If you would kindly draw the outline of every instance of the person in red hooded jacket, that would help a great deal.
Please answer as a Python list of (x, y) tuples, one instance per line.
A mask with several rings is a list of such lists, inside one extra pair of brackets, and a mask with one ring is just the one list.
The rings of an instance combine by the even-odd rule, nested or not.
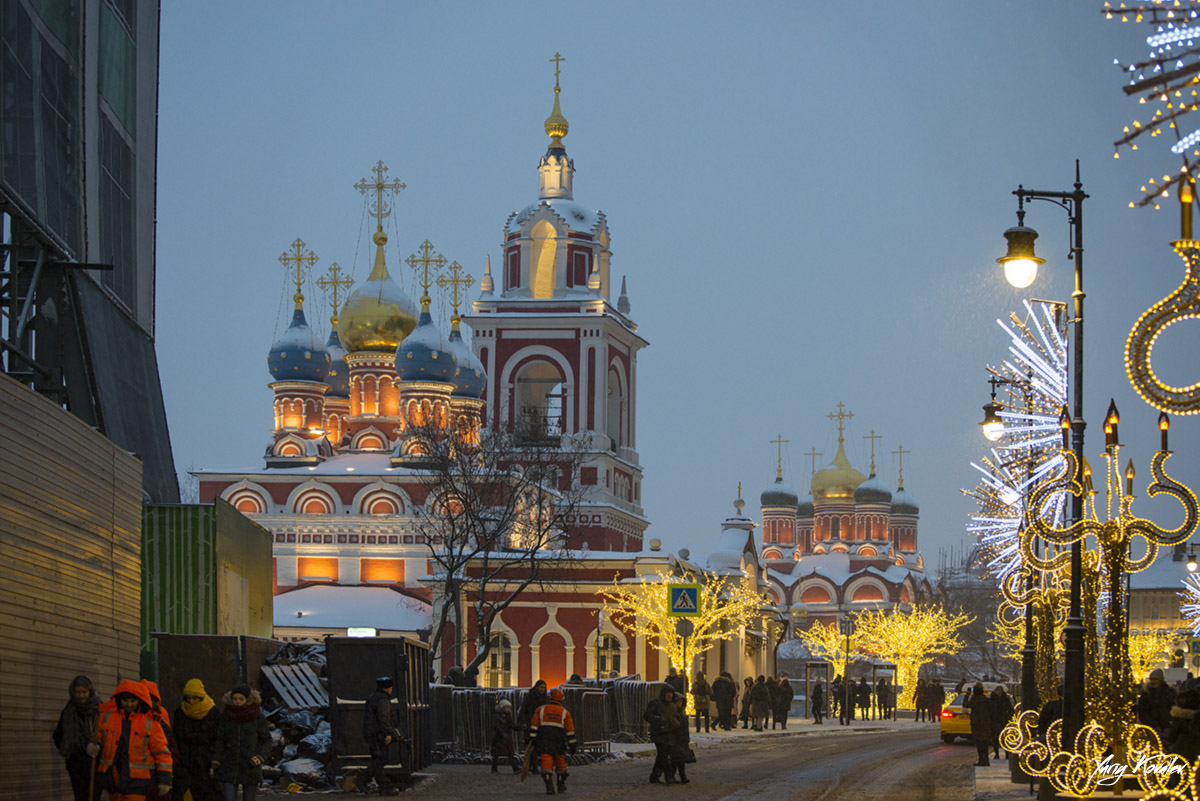
[(149, 691), (142, 683), (126, 680), (116, 687), (110, 702), (100, 707), (100, 721), (96, 737), (87, 747), (88, 755), (97, 757), (98, 784), (110, 793), (110, 801), (145, 801), (147, 794), (154, 790), (169, 796), (172, 773), (172, 759), (163, 727), (152, 714), (152, 701)]
[[(172, 759), (173, 766), (179, 762), (179, 752), (169, 714), (166, 708), (162, 705), (161, 698), (157, 683), (148, 679), (144, 679), (140, 682), (146, 687), (151, 699), (151, 709), (150, 713), (162, 727), (167, 740)], [(147, 794), (147, 801), (156, 801), (171, 797), (170, 793), (160, 794), (154, 785)]]

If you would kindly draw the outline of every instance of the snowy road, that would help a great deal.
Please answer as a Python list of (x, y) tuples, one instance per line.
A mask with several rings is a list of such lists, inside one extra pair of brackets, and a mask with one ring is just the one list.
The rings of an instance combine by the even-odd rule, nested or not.
[[(973, 801), (973, 764), (976, 757), (973, 746), (943, 744), (932, 729), (850, 732), (833, 728), (825, 733), (783, 737), (745, 738), (697, 745), (698, 763), (687, 767), (691, 783), (685, 787), (651, 785), (646, 783), (652, 762), (646, 758), (624, 759), (573, 769), (565, 801), (609, 801), (615, 798), (671, 797), (693, 801), (933, 801)], [(510, 773), (490, 774), (488, 766), (436, 765), (428, 769), (429, 776), (402, 797), (423, 797), (445, 801), (545, 797), (543, 782), (532, 776), (522, 784)]]

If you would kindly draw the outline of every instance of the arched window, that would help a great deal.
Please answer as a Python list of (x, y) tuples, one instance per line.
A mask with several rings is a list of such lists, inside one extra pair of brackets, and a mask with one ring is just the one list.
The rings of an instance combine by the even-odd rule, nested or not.
[(502, 633), (492, 635), (489, 641), (489, 650), (485, 672), (485, 684), (489, 687), (507, 687), (512, 686), (511, 676), (512, 662), (512, 650), (511, 643), (507, 635)]
[(518, 435), (523, 438), (536, 440), (560, 437), (563, 429), (564, 396), (563, 377), (555, 364), (545, 361), (536, 361), (523, 368), (517, 376), (516, 383), (517, 412), (515, 421)]
[(840, 538), (840, 526), (841, 522), (840, 518), (835, 517), (830, 522), (831, 539), (836, 539)]
[(601, 677), (613, 673), (620, 675), (621, 671), (621, 656), (619, 642), (613, 634), (602, 634), (597, 641), (597, 669)]

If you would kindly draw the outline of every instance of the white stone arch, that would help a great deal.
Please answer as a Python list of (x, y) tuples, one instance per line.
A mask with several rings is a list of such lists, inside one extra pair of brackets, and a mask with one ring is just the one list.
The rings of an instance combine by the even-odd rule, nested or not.
[[(891, 594), (890, 589), (886, 583), (875, 577), (871, 576), (863, 576), (854, 580), (847, 585), (844, 598), (846, 603), (889, 603), (891, 600)], [(857, 602), (853, 601), (855, 591), (864, 587), (872, 587), (879, 590), (882, 600), (878, 601), (861, 601)]]
[(853, 552), (855, 555), (870, 556), (878, 556), (880, 555), (878, 547), (873, 544), (868, 544), (864, 543), (859, 545), (854, 548)]
[(285, 507), (291, 514), (304, 514), (301, 510), (301, 502), (308, 500), (308, 496), (318, 493), (326, 497), (332, 506), (330, 514), (343, 514), (345, 510), (338, 493), (330, 485), (310, 479), (296, 486), (289, 495)]
[(227, 487), (221, 494), (221, 498), (236, 508), (238, 500), (249, 497), (256, 497), (264, 513), (275, 512), (274, 503), (270, 494), (262, 485), (248, 480), (242, 480)]
[[(838, 594), (837, 587), (830, 581), (822, 577), (817, 577), (813, 576), (801, 581), (797, 587), (794, 595), (793, 602), (812, 604), (825, 604), (836, 605), (838, 602)], [(825, 601), (803, 601), (804, 592), (811, 588), (819, 588), (823, 590), (827, 593), (829, 600)]]
[[(493, 618), (490, 628), (490, 636), (503, 635), (508, 639), (512, 652), (511, 678), (514, 685), (519, 684), (520, 654), (523, 646), (515, 631), (502, 621), (503, 611)], [(483, 667), (486, 672), (486, 660)]]
[(613, 624), (610, 618), (606, 615), (599, 633), (594, 627), (589, 633), (585, 642), (585, 648), (588, 665), (590, 669), (596, 665), (596, 652), (599, 635), (613, 635), (617, 640), (623, 674), (629, 674), (629, 656), (630, 648), (629, 639), (621, 629)]
[(533, 681), (537, 681), (540, 675), (540, 647), (541, 640), (546, 634), (555, 633), (563, 637), (565, 645), (567, 671), (569, 675), (574, 673), (574, 653), (575, 647), (574, 640), (570, 632), (558, 622), (556, 617), (558, 609), (554, 606), (547, 607), (549, 617), (545, 624), (534, 633), (530, 641), (531, 661)]
[[(630, 446), (629, 421), (630, 416), (631, 396), (626, 364), (614, 355), (605, 367), (604, 379), (607, 390), (605, 401), (605, 431), (614, 445)], [(610, 380), (610, 376), (616, 376), (616, 385)]]
[[(305, 439), (295, 434), (287, 434), (275, 442), (271, 450), (272, 456), (282, 458), (291, 458), (308, 456), (309, 452), (308, 441)], [(299, 452), (286, 452), (297, 450)]]
[(563, 354), (552, 348), (540, 344), (527, 346), (522, 348), (506, 360), (498, 384), (500, 399), (500, 414), (498, 419), (503, 425), (513, 418), (511, 403), (516, 400), (515, 372), (527, 368), (529, 364), (538, 359), (549, 362), (557, 367), (562, 378), (563, 388), (562, 429), (564, 433), (574, 432), (574, 413), (577, 382), (575, 374), (569, 362)]
[(360, 450), (363, 439), (372, 436), (378, 438), (382, 444), (379, 451), (391, 450), (392, 444), (391, 439), (380, 429), (372, 425), (370, 425), (353, 435), (350, 445), (350, 450)]
[(353, 498), (351, 506), (357, 514), (370, 514), (366, 510), (367, 505), (377, 497), (381, 495), (387, 495), (396, 501), (400, 509), (398, 514), (407, 514), (413, 507), (412, 501), (402, 488), (395, 484), (386, 483), (378, 480), (359, 490)]

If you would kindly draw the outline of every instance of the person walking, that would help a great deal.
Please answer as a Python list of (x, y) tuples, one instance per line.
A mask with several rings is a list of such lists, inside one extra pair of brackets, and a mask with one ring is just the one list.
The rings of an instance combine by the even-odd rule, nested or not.
[(746, 677), (743, 681), (743, 687), (741, 693), (741, 705), (740, 720), (742, 723), (742, 729), (749, 728), (751, 717), (751, 706), (752, 708), (751, 694), (754, 687), (754, 680), (750, 677)]
[(178, 758), (175, 765), (172, 798), (176, 801), (184, 801), (185, 794), (190, 792), (193, 801), (218, 801), (219, 795), (209, 771), (214, 755), (220, 713), (214, 701), (209, 697), (201, 680), (195, 677), (184, 684), (182, 705), (177, 708), (175, 718), (175, 736), (178, 752)]
[(841, 704), (844, 693), (843, 680), (839, 673), (830, 685), (830, 717), (841, 717)]
[(764, 676), (760, 675), (752, 686), (750, 692), (752, 723), (752, 731), (762, 732), (765, 728), (770, 710), (770, 692)]
[(978, 757), (976, 766), (989, 766), (988, 752), (991, 741), (991, 731), (990, 702), (984, 690), (982, 683), (977, 681), (965, 705), (969, 709), (971, 730), (976, 744)]
[(677, 776), (678, 783), (683, 784), (689, 783), (686, 773), (686, 764), (694, 760), (690, 744), (690, 729), (687, 724), (686, 713), (686, 696), (675, 695), (675, 699), (682, 724), (677, 729), (670, 749), (670, 762), (672, 774)]
[(368, 766), (368, 776), (375, 781), (380, 795), (389, 795), (397, 793), (386, 775), (385, 770), (392, 741), (399, 741), (400, 733), (393, 722), (391, 697), (394, 690), (394, 680), (388, 676), (376, 678), (376, 690), (369, 695), (364, 703), (362, 727), (362, 735), (368, 746), (370, 755)]
[[(93, 766), (91, 757), (87, 754), (87, 746), (98, 726), (100, 700), (89, 678), (80, 674), (72, 680), (68, 689), (68, 700), (60, 714), (58, 722), (52, 734), (54, 745), (64, 759), (75, 801), (99, 801), (99, 791), (93, 780)], [(90, 798), (88, 786), (92, 786)]]
[[(173, 763), (177, 764), (179, 760), (179, 754), (178, 747), (170, 717), (166, 709), (162, 706), (160, 693), (156, 682), (144, 678), (141, 683), (145, 685), (151, 698), (151, 715), (159, 722), (163, 729), (172, 755)], [(171, 796), (159, 794), (156, 787), (152, 787), (147, 796), (147, 801), (161, 801)]]
[(527, 693), (522, 701), (517, 719), (525, 747), (529, 745), (529, 734), (532, 718), (537, 709), (548, 701), (547, 683), (539, 678)]
[(561, 688), (557, 687), (550, 691), (547, 702), (535, 711), (530, 726), (530, 737), (539, 756), (540, 771), (546, 787), (546, 794), (551, 795), (556, 793), (555, 777), (557, 773), (557, 792), (565, 792), (569, 774), (565, 756), (568, 749), (572, 755), (577, 749), (573, 719), (563, 705), (565, 694)]
[(843, 680), (839, 697), (839, 720), (841, 725), (847, 725), (855, 720), (856, 694), (853, 681), (848, 675)]
[(701, 718), (703, 718), (705, 733), (710, 731), (710, 719), (709, 715), (712, 691), (705, 677), (703, 672), (697, 672), (691, 686), (695, 713), (695, 720), (696, 732), (700, 733)]
[(1139, 723), (1149, 726), (1157, 732), (1160, 738), (1164, 737), (1170, 725), (1170, 711), (1175, 702), (1176, 693), (1174, 689), (1165, 684), (1163, 669), (1155, 669), (1150, 674), (1148, 685), (1139, 696), (1136, 706), (1137, 719)]
[(673, 687), (676, 696), (685, 696), (689, 690), (687, 676), (679, 672), (672, 665), (669, 669), (665, 682)]
[(507, 758), (513, 773), (521, 773), (522, 762), (517, 758), (515, 748), (515, 723), (511, 701), (502, 699), (497, 702), (493, 715), (492, 725), (491, 756), (491, 773), (498, 773), (498, 763), (501, 758)]
[(929, 707), (929, 718), (931, 722), (940, 724), (940, 719), (941, 711), (946, 699), (946, 694), (940, 680), (935, 679), (932, 684), (928, 689)]
[(810, 699), (811, 711), (816, 725), (821, 725), (823, 716), (825, 699), (825, 692), (824, 687), (820, 678), (818, 678), (813, 686)]
[(930, 699), (930, 694), (924, 679), (918, 679), (914, 693), (914, 722), (922, 722), (929, 711)]
[(790, 713), (792, 703), (795, 693), (790, 681), (786, 674), (781, 674), (778, 684), (778, 701), (774, 711), (774, 719), (771, 727), (774, 728), (774, 722), (779, 722), (781, 729), (786, 730), (788, 717)]
[(770, 729), (775, 729), (774, 717), (779, 701), (779, 686), (777, 681), (774, 676), (768, 676), (765, 683), (768, 691), (768, 716), (766, 721), (764, 721), (764, 730), (769, 725)]
[(869, 720), (871, 715), (871, 709), (872, 693), (871, 688), (865, 676), (863, 675), (857, 688), (857, 697), (862, 719)]
[(165, 733), (151, 713), (151, 699), (147, 688), (140, 682), (125, 680), (118, 685), (110, 701), (99, 707), (100, 720), (95, 737), (85, 748), (89, 756), (97, 758), (97, 778), (101, 789), (108, 791), (110, 801), (143, 801), (152, 788), (165, 795), (171, 791), (173, 765)]
[(999, 759), (1000, 739), (1001, 734), (1012, 718), (1015, 710), (1011, 697), (1007, 695), (1003, 685), (998, 685), (994, 688), (989, 700), (990, 704), (991, 738), (994, 758)]
[(730, 730), (733, 725), (732, 712), (737, 694), (737, 688), (729, 672), (722, 672), (712, 683), (711, 689), (712, 699), (716, 706), (717, 717), (716, 725), (726, 731)]
[(661, 783), (661, 777), (667, 775), (667, 783), (672, 783), (670, 752), (677, 730), (682, 722), (677, 707), (674, 702), (674, 687), (665, 683), (658, 698), (651, 700), (644, 711), (643, 720), (649, 724), (651, 740), (656, 747), (656, 756), (649, 779), (649, 783)]
[(235, 687), (222, 698), (222, 709), (211, 768), (213, 774), (222, 784), (224, 801), (237, 801), (237, 788), (242, 787), (242, 801), (253, 801), (262, 778), (261, 765), (269, 758), (271, 742), (266, 719), (262, 714), (260, 694), (244, 683)]

